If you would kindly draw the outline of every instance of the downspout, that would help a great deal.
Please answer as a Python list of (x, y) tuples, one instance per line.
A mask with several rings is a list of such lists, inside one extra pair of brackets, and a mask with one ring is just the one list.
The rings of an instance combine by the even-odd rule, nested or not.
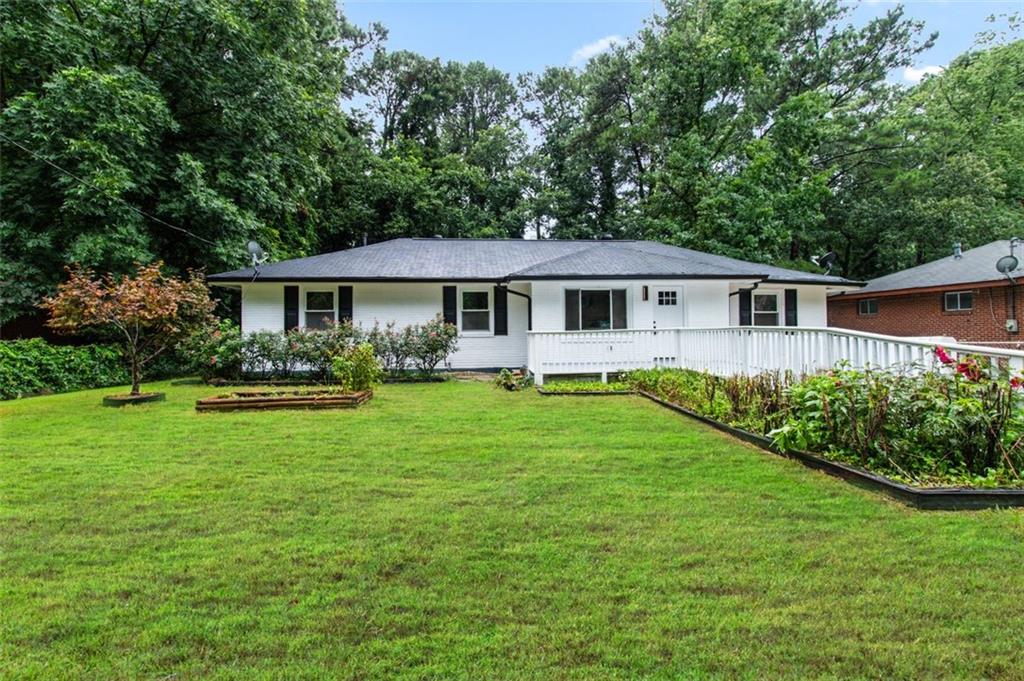
[(499, 281), (498, 286), (505, 289), (507, 293), (519, 296), (526, 299), (528, 307), (527, 309), (528, 313), (528, 331), (532, 329), (532, 298), (530, 295), (510, 289), (508, 280), (504, 281)]

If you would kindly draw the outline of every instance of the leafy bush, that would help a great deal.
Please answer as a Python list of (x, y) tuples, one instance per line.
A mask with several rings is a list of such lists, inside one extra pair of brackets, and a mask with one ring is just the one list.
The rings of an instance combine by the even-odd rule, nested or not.
[(243, 354), (243, 344), (238, 326), (228, 320), (222, 320), (217, 323), (194, 333), (180, 343), (177, 349), (179, 355), (185, 359), (185, 367), (190, 371), (199, 375), (207, 381), (213, 378), (236, 379), (242, 376)]
[(407, 326), (400, 330), (395, 330), (395, 322), (389, 322), (382, 328), (377, 322), (366, 336), (366, 341), (373, 346), (375, 354), (380, 360), (384, 370), (388, 373), (393, 375), (398, 374), (406, 370), (414, 349), (415, 327)]
[(827, 374), (811, 377), (789, 387), (790, 407), (785, 423), (771, 434), (780, 446), (826, 453), (829, 457), (880, 472), (899, 480), (923, 484), (965, 484), (977, 486), (1024, 485), (1024, 402), (1017, 382), (979, 358), (969, 358), (939, 371), (896, 374), (882, 371), (859, 371), (841, 367)]
[(130, 374), (123, 361), (121, 352), (116, 346), (100, 345), (68, 346), (52, 345), (41, 339), (33, 339), (10, 341), (0, 341), (0, 399), (10, 399), (42, 392), (63, 392), (125, 384), (130, 382)]
[(533, 386), (533, 377), (524, 372), (515, 373), (506, 369), (502, 369), (496, 376), (493, 381), (494, 385), (509, 391), (518, 391)]
[(446, 360), (457, 348), (458, 337), (457, 326), (447, 323), (439, 316), (425, 324), (414, 326), (411, 332), (412, 338), (410, 354), (418, 369), (425, 373), (433, 373), (438, 364)]
[(384, 373), (380, 363), (375, 355), (373, 346), (368, 341), (347, 349), (335, 356), (332, 363), (334, 383), (344, 392), (358, 392), (370, 389), (381, 382)]
[(543, 390), (550, 392), (566, 392), (575, 393), (598, 392), (631, 392), (633, 389), (631, 385), (621, 381), (610, 381), (606, 383), (595, 381), (569, 380), (562, 381), (548, 381), (543, 386)]
[(288, 331), (256, 331), (242, 337), (236, 325), (226, 321), (204, 327), (181, 343), (178, 348), (190, 368), (208, 380), (216, 378), (227, 380), (252, 379), (287, 380), (300, 373), (320, 382), (329, 383), (333, 380), (334, 359), (362, 343), (367, 343), (386, 371), (393, 376), (407, 370), (411, 358), (421, 374), (429, 374), (456, 349), (457, 328), (438, 319), (421, 326), (409, 326), (397, 331), (393, 322), (383, 327), (376, 325), (368, 332), (345, 322), (322, 329), (301, 328)]
[(631, 371), (625, 378), (630, 385), (705, 416), (760, 434), (772, 436), (780, 448), (812, 451), (840, 461), (851, 463), (902, 481), (925, 485), (1024, 486), (1024, 397), (1021, 380), (975, 356), (955, 361), (939, 348), (936, 353), (944, 365), (938, 371), (908, 366), (905, 371), (854, 370), (841, 366), (830, 372), (795, 380), (793, 376), (770, 373), (724, 378), (688, 370), (664, 369)]

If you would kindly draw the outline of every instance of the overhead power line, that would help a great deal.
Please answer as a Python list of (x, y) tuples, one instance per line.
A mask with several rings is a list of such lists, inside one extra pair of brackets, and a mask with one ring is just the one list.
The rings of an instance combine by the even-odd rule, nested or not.
[(0, 138), (8, 142), (78, 182), (109, 198), (120, 202), (134, 212), (159, 224), (177, 231), (197, 240), (213, 246), (220, 246), (217, 243), (196, 234), (187, 229), (173, 224), (140, 209), (119, 196), (111, 193), (51, 161), (42, 155), (25, 146), (0, 131)]

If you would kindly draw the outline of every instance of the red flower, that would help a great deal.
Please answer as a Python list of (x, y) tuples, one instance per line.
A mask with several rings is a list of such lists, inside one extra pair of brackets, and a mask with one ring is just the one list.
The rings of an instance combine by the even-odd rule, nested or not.
[(975, 382), (979, 381), (982, 377), (982, 373), (981, 368), (976, 361), (970, 358), (959, 363), (956, 368), (956, 372), (963, 376), (970, 381)]
[(1010, 379), (1010, 385), (1012, 390), (1018, 390), (1024, 387), (1024, 378), (1019, 376), (1015, 376)]
[(954, 363), (953, 359), (942, 346), (936, 346), (934, 353), (939, 360), (944, 364), (948, 365)]

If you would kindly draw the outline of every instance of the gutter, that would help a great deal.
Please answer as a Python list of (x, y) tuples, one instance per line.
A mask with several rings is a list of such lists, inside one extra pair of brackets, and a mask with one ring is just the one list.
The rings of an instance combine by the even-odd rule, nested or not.
[(527, 299), (528, 325), (527, 330), (532, 332), (532, 297), (529, 295), (509, 288), (509, 281), (507, 280), (497, 282), (497, 285), (502, 288), (508, 293)]

